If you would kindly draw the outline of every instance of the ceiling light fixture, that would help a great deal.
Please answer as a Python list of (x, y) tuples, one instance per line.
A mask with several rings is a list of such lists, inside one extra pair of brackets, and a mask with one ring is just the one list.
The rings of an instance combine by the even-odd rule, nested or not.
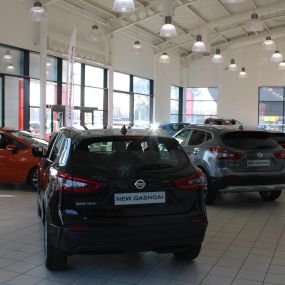
[(115, 0), (114, 3), (113, 10), (117, 12), (131, 12), (135, 11), (135, 7), (134, 2), (133, 0)]
[(275, 43), (270, 36), (267, 36), (265, 41), (263, 41), (262, 46), (262, 48), (266, 51), (272, 51), (276, 50), (276, 45)]
[(251, 18), (249, 22), (248, 23), (245, 28), (247, 30), (245, 31), (252, 32), (259, 32), (263, 31), (264, 28), (263, 25), (262, 21), (260, 20), (257, 13), (253, 13), (252, 15), (251, 13)]
[(98, 41), (99, 39), (99, 29), (98, 25), (94, 24), (95, 25), (92, 25), (91, 29), (87, 36), (87, 40), (90, 41)]
[(280, 70), (284, 71), (285, 69), (285, 60), (283, 60), (283, 61), (279, 63), (278, 68), (278, 70)]
[(40, 22), (44, 20), (47, 16), (46, 10), (43, 8), (41, 2), (37, 1), (34, 2), (34, 7), (31, 8), (29, 12), (29, 16), (32, 22)]
[(273, 62), (278, 63), (283, 61), (283, 57), (277, 49), (272, 56), (271, 58), (271, 62)]
[(204, 52), (206, 51), (206, 47), (204, 42), (202, 41), (202, 37), (199, 33), (196, 37), (196, 41), (194, 43), (192, 47), (192, 51), (195, 52)]
[(231, 61), (229, 65), (228, 66), (228, 70), (233, 72), (236, 71), (237, 71), (238, 67), (237, 68), (237, 64), (236, 64), (234, 59), (231, 59)]
[(220, 52), (221, 52), (220, 49), (216, 49), (216, 51), (215, 55), (213, 55), (212, 59), (212, 63), (219, 64), (217, 63), (222, 63), (223, 61), (223, 57)]
[(160, 56), (159, 61), (159, 63), (165, 63), (166, 64), (170, 63), (170, 59), (169, 55), (165, 52)]
[(175, 37), (177, 36), (177, 32), (175, 27), (172, 23), (172, 17), (170, 16), (166, 16), (165, 19), (165, 24), (161, 27), (160, 34), (161, 37)]
[(245, 0), (221, 0), (222, 3), (231, 4), (233, 4), (245, 2)]
[(3, 57), (4, 60), (8, 61), (12, 59), (12, 54), (11, 56), (10, 50), (7, 49), (5, 55)]
[(136, 40), (134, 43), (133, 48), (134, 53), (139, 54), (142, 52), (142, 46), (140, 42), (141, 41)]
[(240, 70), (239, 77), (240, 79), (244, 79), (247, 78), (247, 73), (244, 66), (243, 68), (242, 66), (241, 72)]
[(14, 70), (14, 65), (13, 64), (9, 64), (7, 67), (7, 70), (10, 71)]

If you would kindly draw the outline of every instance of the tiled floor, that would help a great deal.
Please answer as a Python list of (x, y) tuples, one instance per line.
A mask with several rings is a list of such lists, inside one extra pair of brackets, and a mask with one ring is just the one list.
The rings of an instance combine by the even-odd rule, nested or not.
[(35, 194), (26, 187), (2, 185), (0, 189), (0, 284), (24, 285), (39, 284), (44, 285), (71, 284), (96, 285), (100, 284), (111, 285), (128, 285), (132, 284), (145, 285), (195, 285), (199, 284), (220, 285), (262, 285), (285, 284), (285, 235), (284, 231), (285, 219), (285, 192), (278, 201), (270, 203), (264, 202), (259, 198), (258, 194), (228, 195), (219, 198), (214, 206), (208, 207), (209, 226), (203, 248), (199, 257), (193, 263), (180, 263), (174, 260), (171, 254), (160, 255), (155, 253), (149, 253), (129, 255), (113, 255), (77, 256), (69, 258), (69, 269), (63, 272), (50, 272), (43, 266), (43, 232), (42, 225), (36, 214), (35, 201)]

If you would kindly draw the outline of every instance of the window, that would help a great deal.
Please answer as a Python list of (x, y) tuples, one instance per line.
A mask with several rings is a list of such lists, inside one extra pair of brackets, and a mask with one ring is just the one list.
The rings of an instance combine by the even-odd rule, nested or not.
[(24, 52), (18, 49), (9, 47), (1, 46), (0, 47), (0, 55), (1, 59), (0, 64), (0, 73), (7, 74), (22, 76), (24, 75)]
[(259, 87), (259, 112), (258, 123), (259, 127), (264, 127), (267, 129), (282, 131), (284, 131), (284, 103), (285, 105), (284, 95), (285, 87)]
[(217, 110), (218, 92), (218, 88), (213, 87), (211, 88), (187, 88), (186, 92), (185, 105), (185, 121), (191, 123), (195, 124), (199, 124), (204, 123), (204, 120), (209, 117), (213, 117), (213, 118), (217, 117)]
[(152, 103), (152, 81), (148, 79), (143, 78), (125, 74), (114, 72), (114, 89), (115, 91), (113, 97), (113, 123), (114, 127), (120, 127), (123, 125), (132, 125), (138, 128), (145, 128), (149, 126), (151, 121)]
[(188, 139), (191, 132), (191, 130), (186, 130), (179, 133), (179, 134), (174, 137), (178, 140), (178, 142), (181, 144), (187, 144)]
[(172, 123), (176, 123), (182, 121), (182, 109), (181, 111), (183, 92), (183, 87), (171, 86), (170, 103), (170, 122)]
[(203, 143), (204, 142), (206, 133), (203, 131), (195, 130), (194, 129), (192, 133), (188, 144), (191, 145), (199, 145)]

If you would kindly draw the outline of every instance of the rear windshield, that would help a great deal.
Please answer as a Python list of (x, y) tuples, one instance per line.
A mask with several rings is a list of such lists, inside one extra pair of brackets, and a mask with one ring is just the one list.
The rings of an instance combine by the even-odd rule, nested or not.
[(229, 132), (222, 135), (222, 139), (225, 145), (235, 148), (243, 150), (260, 150), (264, 149), (265, 150), (270, 150), (275, 148), (279, 145), (271, 138), (271, 136), (269, 133), (257, 131), (238, 131), (234, 132)]
[(175, 139), (160, 137), (111, 137), (106, 138), (98, 138), (86, 139), (80, 142), (75, 150), (73, 160), (75, 169), (78, 174), (83, 175), (113, 174), (116, 173), (122, 176), (129, 176), (144, 172), (171, 172), (175, 169), (178, 169), (189, 165), (189, 161), (185, 153)]
[(270, 133), (272, 138), (278, 142), (279, 143), (280, 143), (284, 144), (285, 142), (285, 133), (280, 133), (276, 132), (278, 133)]

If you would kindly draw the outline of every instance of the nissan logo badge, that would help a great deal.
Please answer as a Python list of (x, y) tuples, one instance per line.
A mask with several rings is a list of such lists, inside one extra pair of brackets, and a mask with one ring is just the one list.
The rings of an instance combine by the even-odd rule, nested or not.
[(263, 154), (259, 152), (258, 154), (257, 152), (257, 157), (260, 158), (264, 157), (263, 156)]
[(134, 184), (137, 189), (142, 190), (146, 185), (147, 184), (143, 181), (145, 180), (137, 180)]

